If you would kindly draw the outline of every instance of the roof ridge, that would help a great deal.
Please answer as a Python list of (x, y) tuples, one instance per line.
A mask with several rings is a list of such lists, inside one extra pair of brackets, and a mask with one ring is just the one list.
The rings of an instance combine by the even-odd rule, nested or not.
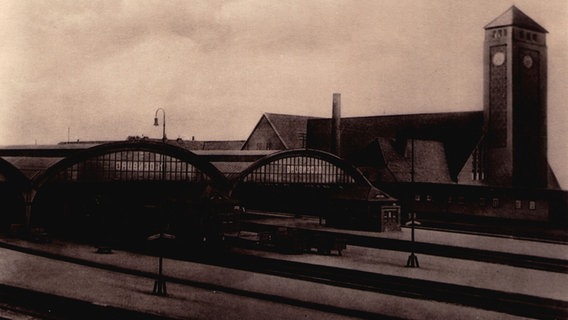
[(267, 115), (267, 113), (264, 113), (263, 115), (268, 122), (271, 127), (286, 149), (288, 149), (288, 146), (286, 142), (283, 138), (281, 134), (274, 123), (273, 122)]
[(266, 112), (262, 114), (264, 115), (271, 116), (269, 115), (276, 116), (282, 116), (304, 118), (321, 118), (316, 116), (298, 115), (292, 114), (276, 113)]
[[(426, 112), (418, 113), (396, 114), (369, 115), (356, 116), (344, 117), (341, 118), (342, 120), (347, 119), (351, 120), (352, 119), (375, 118), (382, 118), (405, 117), (413, 117), (428, 116), (461, 115), (474, 114), (483, 113), (482, 109), (481, 110), (459, 111), (437, 112)], [(331, 118), (317, 118), (317, 120), (331, 120)]]

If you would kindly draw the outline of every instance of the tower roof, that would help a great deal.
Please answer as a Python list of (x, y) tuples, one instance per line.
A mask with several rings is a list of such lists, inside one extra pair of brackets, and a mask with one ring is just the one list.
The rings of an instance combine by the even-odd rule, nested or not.
[(508, 26), (514, 26), (523, 28), (535, 31), (545, 33), (549, 32), (541, 26), (528, 16), (515, 6), (513, 6), (496, 18), (484, 27), (485, 29), (489, 29)]

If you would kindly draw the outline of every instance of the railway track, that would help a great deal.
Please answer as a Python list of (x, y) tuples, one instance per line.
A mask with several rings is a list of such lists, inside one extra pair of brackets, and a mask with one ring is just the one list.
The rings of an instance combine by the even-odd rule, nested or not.
[[(568, 260), (559, 259), (503, 252), (490, 251), (472, 248), (467, 248), (455, 246), (420, 242), (414, 242), (414, 251), (418, 253), (436, 256), (475, 261), (492, 263), (537, 270), (561, 273), (568, 273)], [(328, 235), (346, 240), (348, 245), (352, 245), (371, 248), (408, 252), (411, 250), (412, 243), (407, 240), (403, 240), (363, 236), (349, 233), (321, 231), (316, 231)], [(275, 231), (279, 226), (268, 225), (251, 222), (247, 222), (243, 223), (243, 229), (255, 232), (270, 230)], [(306, 232), (316, 232), (312, 230), (305, 229)]]
[(547, 319), (563, 319), (568, 318), (568, 302), (564, 301), (533, 296), (445, 283), (387, 275), (357, 270), (318, 265), (252, 256), (239, 255), (233, 259), (229, 259), (222, 261), (211, 261), (207, 262), (221, 266), (297, 279), (330, 285), (412, 298), (431, 300), (462, 305), (520, 316)]
[[(379, 274), (371, 272), (297, 262), (240, 254), (231, 254), (215, 258), (205, 257), (186, 258), (185, 260), (216, 266), (313, 282), (332, 286), (418, 299), (430, 300), (460, 305), (525, 317), (544, 319), (568, 319), (568, 302), (564, 301), (487, 289)], [(338, 314), (370, 319), (385, 316), (377, 313), (322, 304), (286, 297), (277, 296), (173, 277), (165, 276), (167, 282), (213, 290), (264, 300)], [(52, 301), (49, 305), (61, 305), (60, 310), (65, 310), (72, 306), (78, 313), (82, 309), (93, 311), (96, 306), (77, 301), (66, 299), (61, 302), (57, 299), (43, 294), (38, 295), (42, 296), (35, 301)], [(155, 273), (145, 272), (92, 262), (87, 262), (88, 266), (155, 279)], [(8, 292), (3, 286), (0, 291), (4, 293), (4, 298), (9, 297), (16, 303), (31, 300), (15, 298), (14, 291), (21, 297), (26, 296), (25, 292), (11, 288)], [(97, 308), (97, 314), (102, 316), (109, 312), (114, 315), (120, 314), (123, 319), (133, 315), (121, 311)], [(63, 258), (64, 261), (82, 264), (80, 259)], [(59, 317), (51, 313), (52, 319), (64, 319), (68, 316), (64, 313)], [(146, 319), (153, 319), (152, 315), (146, 315)], [(31, 304), (23, 307), (31, 308)], [(35, 297), (38, 293), (31, 293)]]
[(76, 299), (48, 294), (26, 289), (19, 288), (3, 284), (0, 284), (0, 319), (53, 320), (84, 319), (133, 320), (168, 320), (164, 316), (145, 313), (109, 306), (96, 304)]
[(522, 240), (561, 244), (568, 244), (568, 230), (559, 226), (554, 227), (550, 226), (527, 226), (526, 223), (523, 225), (512, 225), (505, 223), (496, 223), (466, 222), (451, 222), (420, 218), (421, 225), (416, 227), (418, 229), (441, 231), (480, 235), (501, 238), (510, 238)]
[[(568, 302), (540, 297), (418, 279), (413, 279), (364, 271), (260, 257), (254, 255), (227, 253), (226, 255), (208, 256), (171, 256), (170, 258), (182, 259), (199, 263), (314, 282), (333, 286), (412, 298), (430, 300), (462, 305), (520, 316), (548, 319), (568, 319)], [(568, 261), (486, 251), (423, 243), (415, 243), (415, 251), (427, 254), (463, 259), (500, 263), (519, 267), (567, 273)], [(165, 277), (166, 281), (245, 296), (334, 313), (367, 318), (375, 318), (382, 315), (356, 310), (341, 308), (287, 298), (273, 296), (173, 277)], [(65, 261), (154, 279), (155, 274), (105, 264), (52, 254), (46, 252), (0, 243), (5, 248)], [(345, 238), (350, 245), (364, 246), (382, 249), (408, 251), (410, 243), (406, 241), (367, 237), (338, 233), (337, 235)]]

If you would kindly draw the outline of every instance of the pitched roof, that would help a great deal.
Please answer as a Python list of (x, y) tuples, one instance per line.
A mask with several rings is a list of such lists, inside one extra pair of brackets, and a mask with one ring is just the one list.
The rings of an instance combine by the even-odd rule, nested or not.
[(301, 135), (307, 133), (307, 123), (309, 119), (317, 119), (317, 117), (284, 114), (264, 113), (263, 115), (269, 122), (287, 149), (303, 148)]
[(562, 189), (558, 180), (550, 164), (548, 164), (548, 188), (551, 189), (555, 189), (560, 190)]
[[(448, 169), (450, 177), (455, 179), (481, 136), (483, 121), (483, 112), (479, 111), (467, 112), (398, 115), (346, 118), (341, 118), (341, 156), (356, 165), (362, 159), (360, 153), (374, 141), (381, 137), (394, 139), (399, 154), (406, 146), (409, 139), (428, 141), (437, 141), (442, 143), (445, 156), (444, 163), (437, 164)], [(308, 147), (328, 151), (330, 147), (331, 119), (313, 119), (308, 122)], [(430, 157), (427, 153), (415, 157)], [(383, 154), (384, 161), (388, 163), (387, 155)]]
[(40, 175), (44, 173), (48, 168), (52, 166), (56, 163), (63, 159), (62, 157), (28, 157), (24, 156), (20, 157), (14, 156), (7, 156), (2, 158), (10, 163), (20, 170), (27, 178), (31, 180)]
[(224, 174), (227, 178), (232, 179), (239, 176), (241, 172), (242, 172), (252, 164), (254, 162), (235, 162), (231, 161), (229, 162), (212, 162), (212, 163), (220, 172)]
[(488, 29), (503, 27), (508, 26), (514, 26), (545, 33), (549, 32), (541, 26), (528, 16), (516, 7), (512, 5), (512, 7), (498, 17), (496, 18), (483, 28)]
[(168, 140), (168, 143), (190, 150), (194, 151), (199, 150), (240, 150), (245, 141), (243, 140), (221, 140), (215, 141), (193, 140), (186, 140), (178, 139), (176, 140)]
[(427, 140), (407, 140), (403, 148), (402, 153), (397, 150), (397, 142), (391, 139), (379, 138), (379, 143), (389, 172), (395, 176), (397, 181), (404, 182), (410, 182), (413, 180), (412, 173), (412, 153), (414, 153), (414, 182), (421, 182), (450, 183), (452, 182), (445, 153), (445, 148), (443, 143), (439, 141)]
[[(410, 182), (449, 183), (453, 183), (447, 161), (445, 147), (441, 141), (429, 140), (406, 139), (402, 142), (392, 138), (379, 137), (363, 150), (358, 156), (356, 161), (358, 166), (373, 168), (373, 180), (383, 182)], [(414, 177), (412, 176), (413, 162), (413, 153), (414, 155)], [(367, 174), (370, 168), (366, 168)]]

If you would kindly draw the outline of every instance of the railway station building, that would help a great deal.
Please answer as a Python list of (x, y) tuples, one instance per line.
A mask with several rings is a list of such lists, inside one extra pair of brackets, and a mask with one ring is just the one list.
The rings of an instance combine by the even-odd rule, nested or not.
[(363, 226), (379, 231), (395, 230), (412, 213), (437, 220), (506, 223), (511, 222), (563, 226), (568, 225), (568, 193), (562, 190), (547, 160), (547, 67), (546, 30), (514, 6), (485, 26), (484, 57), (484, 105), (481, 111), (376, 116), (341, 118), (341, 94), (333, 94), (331, 118), (265, 113), (245, 141), (220, 141), (170, 140), (165, 142), (135, 137), (116, 142), (66, 143), (49, 146), (0, 147), (0, 195), (7, 210), (0, 221), (4, 230), (17, 225), (51, 231), (76, 237), (107, 234), (130, 241), (143, 241), (145, 235), (166, 229), (183, 237), (203, 238), (211, 220), (223, 215), (235, 202), (247, 208), (310, 214), (324, 218), (331, 225), (359, 228)]
[(485, 37), (482, 53), (484, 57), (484, 104), (481, 111), (422, 114), (390, 115), (342, 118), (340, 96), (334, 93), (332, 119), (268, 113), (263, 115), (242, 149), (285, 149), (291, 146), (332, 152), (357, 167), (377, 187), (400, 199), (405, 213), (416, 212), (424, 217), (436, 216), (440, 219), (472, 218), (502, 219), (560, 225), (568, 224), (567, 194), (561, 188), (548, 162), (547, 151), (547, 55), (546, 38), (547, 30), (514, 6), (484, 27)]

